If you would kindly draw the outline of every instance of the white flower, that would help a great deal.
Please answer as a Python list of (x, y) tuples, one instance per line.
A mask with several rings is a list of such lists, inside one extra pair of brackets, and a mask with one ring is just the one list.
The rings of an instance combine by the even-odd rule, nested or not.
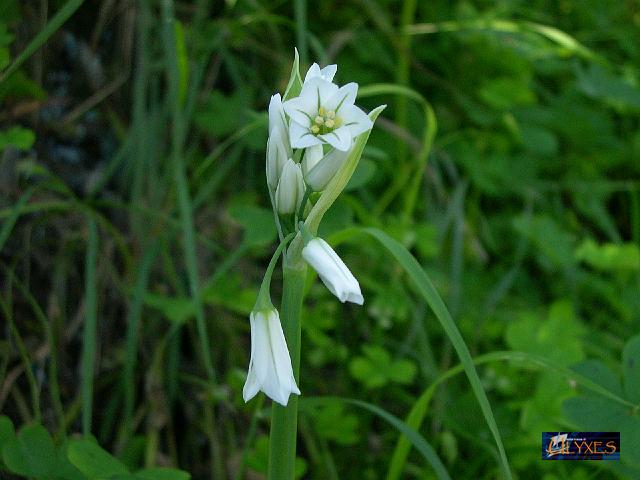
[(307, 73), (300, 95), (283, 103), (284, 112), (290, 117), (289, 134), (292, 148), (305, 148), (320, 144), (326, 143), (341, 151), (345, 151), (350, 148), (354, 137), (372, 128), (373, 123), (363, 111), (354, 105), (358, 87), (356, 83), (349, 83), (339, 88), (329, 80), (335, 73), (333, 65), (321, 70), (315, 63)]
[(348, 157), (349, 151), (344, 152), (333, 148), (327, 155), (318, 160), (312, 157), (314, 161), (309, 161), (305, 172), (305, 161), (309, 151), (317, 146), (307, 148), (303, 161), (302, 166), (305, 181), (314, 191), (318, 192), (324, 190)]
[(269, 135), (267, 143), (267, 160), (266, 164), (267, 182), (272, 192), (277, 187), (279, 178), (286, 161), (292, 156), (292, 152), (288, 136), (288, 129), (284, 112), (282, 105), (280, 94), (276, 94), (271, 97), (269, 108)]
[(358, 282), (340, 258), (327, 242), (320, 238), (314, 238), (306, 244), (302, 251), (302, 255), (307, 262), (314, 268), (327, 288), (343, 303), (347, 301), (360, 305), (364, 304), (364, 299), (361, 293), (360, 287)]
[(268, 310), (254, 311), (250, 313), (251, 336), (251, 356), (247, 378), (243, 390), (243, 399), (247, 402), (262, 390), (268, 397), (286, 407), (291, 392), (300, 395), (294, 376), (290, 357), (281, 325), (278, 312), (275, 308)]
[(303, 198), (305, 189), (303, 178), (300, 166), (291, 159), (288, 159), (283, 168), (278, 183), (275, 195), (276, 211), (281, 214), (291, 214), (296, 211)]
[(328, 82), (332, 82), (335, 75), (337, 71), (337, 64), (329, 65), (321, 69), (317, 63), (314, 63), (307, 72), (305, 76), (305, 82), (312, 78), (316, 77), (320, 77)]

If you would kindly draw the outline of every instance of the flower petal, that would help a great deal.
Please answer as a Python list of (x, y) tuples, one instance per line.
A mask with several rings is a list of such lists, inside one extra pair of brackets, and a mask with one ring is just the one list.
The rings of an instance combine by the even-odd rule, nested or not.
[(347, 127), (343, 126), (336, 129), (329, 133), (322, 135), (318, 135), (318, 138), (329, 144), (338, 150), (343, 151), (347, 151), (351, 147), (352, 141), (352, 135), (350, 131)]
[(315, 136), (310, 132), (308, 127), (304, 127), (299, 124), (295, 122), (291, 122), (289, 130), (291, 146), (294, 148), (305, 148), (320, 144), (323, 142), (319, 138)]
[(337, 71), (337, 64), (329, 65), (321, 69), (317, 63), (314, 63), (309, 69), (306, 73), (304, 81), (305, 83), (312, 78), (316, 77), (320, 77), (327, 81), (332, 82), (335, 75)]
[(327, 99), (323, 105), (328, 110), (334, 110), (338, 116), (341, 116), (343, 109), (353, 106), (357, 95), (358, 88), (358, 84), (354, 82), (351, 82), (339, 88), (331, 97)]
[(283, 103), (284, 111), (289, 115), (292, 120), (304, 126), (310, 125), (318, 112), (319, 106), (321, 106), (338, 91), (338, 86), (319, 77), (314, 77), (304, 83), (300, 95)]
[(278, 93), (271, 97), (268, 110), (269, 112), (269, 134), (273, 131), (274, 128), (278, 127), (285, 131), (287, 126), (280, 94)]
[(355, 137), (360, 134), (369, 130), (373, 127), (373, 123), (367, 114), (355, 105), (353, 105), (341, 112), (341, 117), (343, 122), (343, 126), (349, 129), (353, 137)]

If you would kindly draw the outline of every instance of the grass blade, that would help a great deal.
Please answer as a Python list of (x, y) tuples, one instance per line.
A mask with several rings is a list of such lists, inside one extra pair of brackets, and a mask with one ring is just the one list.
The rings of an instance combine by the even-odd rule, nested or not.
[(82, 415), (82, 429), (85, 436), (91, 433), (94, 367), (95, 363), (97, 337), (97, 288), (96, 269), (98, 249), (98, 231), (96, 222), (93, 218), (89, 218), (88, 226), (89, 234), (85, 265), (85, 319), (83, 335), (83, 347), (81, 361), (81, 393)]
[(69, 0), (51, 19), (45, 26), (16, 58), (0, 77), (0, 83), (7, 78), (13, 73), (53, 35), (69, 18), (82, 4), (85, 0)]
[[(543, 357), (524, 352), (510, 351), (498, 351), (476, 357), (473, 361), (475, 365), (501, 361), (523, 364), (525, 368), (542, 368), (555, 373), (589, 390), (612, 400), (626, 407), (638, 408), (636, 406), (586, 377), (568, 368), (559, 365)], [(464, 367), (461, 363), (440, 375), (421, 395), (415, 403), (407, 418), (406, 424), (418, 432), (426, 415), (429, 403), (436, 391), (437, 387), (457, 374), (464, 372)], [(411, 446), (410, 441), (407, 437), (401, 435), (394, 451), (386, 480), (396, 480), (400, 479)]]
[(502, 440), (488, 399), (474, 365), (472, 358), (464, 340), (446, 306), (426, 273), (417, 261), (405, 247), (382, 231), (374, 228), (354, 228), (343, 232), (338, 237), (344, 239), (358, 233), (364, 233), (374, 238), (393, 255), (410, 277), (416, 289), (428, 303), (453, 345), (458, 355), (486, 421), (497, 445), (503, 470), (507, 479), (513, 479)]
[(23, 208), (30, 198), (34, 191), (32, 187), (25, 192), (10, 210), (8, 218), (4, 221), (0, 230), (0, 251), (1, 251), (6, 241), (9, 237), (17, 220), (21, 214)]
[(444, 465), (431, 445), (414, 429), (387, 411), (370, 403), (359, 400), (339, 397), (316, 397), (306, 398), (302, 397), (300, 401), (302, 405), (307, 406), (322, 405), (334, 402), (341, 402), (359, 407), (375, 414), (390, 424), (405, 436), (432, 467), (438, 479), (443, 480), (449, 480), (451, 479)]

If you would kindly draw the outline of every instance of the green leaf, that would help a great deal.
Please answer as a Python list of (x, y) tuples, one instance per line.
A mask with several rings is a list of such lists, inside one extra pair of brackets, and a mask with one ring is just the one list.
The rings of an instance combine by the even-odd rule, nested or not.
[(438, 479), (447, 480), (451, 478), (442, 462), (434, 449), (418, 432), (390, 413), (372, 404), (363, 401), (352, 399), (336, 397), (302, 397), (299, 402), (303, 406), (313, 406), (328, 405), (335, 402), (340, 402), (350, 404), (366, 410), (378, 416), (390, 424), (409, 439), (416, 449), (425, 459), (431, 466)]
[(129, 473), (125, 465), (93, 441), (88, 439), (75, 439), (70, 441), (67, 453), (70, 462), (91, 480), (100, 480), (109, 479), (116, 475), (125, 475)]
[(191, 298), (187, 297), (171, 297), (163, 295), (149, 293), (145, 293), (144, 298), (145, 305), (157, 309), (170, 321), (179, 324), (184, 324), (195, 315), (195, 307)]
[(56, 472), (56, 462), (57, 464), (56, 451), (53, 442), (49, 433), (42, 425), (36, 424), (23, 427), (15, 438), (9, 441), (3, 446), (2, 453), (3, 460), (11, 472), (28, 477), (46, 477), (52, 475)]
[(313, 422), (315, 430), (319, 436), (344, 446), (356, 444), (360, 437), (357, 430), (359, 424), (357, 416), (346, 413), (343, 404), (335, 402), (323, 406), (313, 413)]
[(290, 76), (285, 92), (283, 96), (282, 101), (288, 100), (288, 99), (296, 97), (300, 94), (303, 85), (299, 70), (299, 55), (297, 49), (294, 49), (294, 59)]
[(632, 402), (640, 405), (640, 335), (636, 335), (628, 341), (623, 350), (622, 359), (624, 389), (627, 398)]
[(30, 41), (26, 48), (17, 56), (11, 65), (0, 77), (0, 82), (2, 82), (14, 72), (53, 35), (82, 4), (85, 0), (68, 0), (56, 13), (42, 29), (39, 29), (39, 32), (34, 39)]
[(525, 81), (519, 78), (503, 77), (489, 80), (480, 88), (479, 95), (486, 104), (497, 110), (507, 110), (519, 105), (525, 105), (535, 103), (536, 98)]
[(584, 329), (581, 323), (576, 319), (571, 302), (562, 300), (552, 304), (547, 319), (541, 321), (540, 316), (533, 312), (525, 312), (521, 314), (519, 319), (507, 326), (506, 335), (507, 344), (513, 349), (540, 355), (565, 365), (576, 363), (584, 358), (583, 348), (581, 339)]
[(588, 69), (577, 68), (577, 84), (579, 89), (584, 93), (590, 97), (607, 101), (614, 106), (630, 108), (634, 110), (640, 109), (640, 89), (607, 71), (601, 65), (591, 64)]
[(6, 241), (9, 237), (17, 220), (21, 214), (23, 208), (27, 203), (34, 191), (34, 189), (30, 187), (11, 208), (11, 214), (4, 220), (0, 229), (0, 249), (1, 251)]
[(640, 465), (640, 419), (637, 413), (633, 416), (629, 409), (614, 403), (607, 399), (601, 397), (579, 396), (566, 400), (563, 405), (563, 410), (568, 419), (583, 431), (618, 431), (621, 435), (621, 445), (624, 450), (622, 457), (623, 461), (638, 465)]
[(362, 158), (347, 185), (344, 191), (349, 191), (356, 190), (366, 185), (373, 177), (377, 169), (376, 165), (373, 161), (366, 158)]
[(417, 261), (404, 246), (380, 230), (372, 228), (364, 228), (362, 229), (350, 229), (354, 233), (359, 232), (368, 234), (384, 246), (400, 264), (409, 276), (415, 288), (426, 301), (434, 313), (453, 345), (460, 359), (480, 407), (498, 448), (500, 461), (506, 478), (512, 479), (511, 472), (502, 440), (488, 399), (474, 365), (468, 348), (446, 306), (426, 273)]
[(13, 424), (10, 419), (6, 416), (2, 415), (0, 418), (0, 464), (4, 463), (2, 462), (2, 453), (4, 445), (15, 441), (15, 430)]
[(231, 216), (242, 225), (244, 232), (243, 242), (248, 246), (253, 247), (257, 247), (266, 246), (272, 244), (276, 238), (277, 234), (276, 228), (274, 222), (274, 215), (272, 211), (258, 206), (235, 203), (229, 207), (228, 211)]
[(620, 379), (616, 375), (609, 367), (599, 360), (588, 359), (572, 367), (572, 370), (591, 380), (596, 384), (601, 386), (610, 392), (621, 397), (623, 396)]
[(189, 473), (180, 470), (168, 468), (149, 468), (135, 472), (134, 477), (140, 480), (188, 480), (192, 477)]
[(203, 131), (216, 136), (223, 136), (235, 133), (247, 124), (246, 113), (250, 110), (251, 95), (249, 90), (245, 88), (241, 88), (228, 96), (219, 91), (215, 90), (211, 92), (205, 102), (199, 108), (194, 117), (195, 124)]
[(530, 240), (541, 254), (539, 258), (543, 266), (569, 268), (574, 264), (573, 249), (574, 237), (549, 216), (545, 215), (535, 215), (529, 218), (526, 214), (514, 218), (513, 223), (514, 227), (517, 232)]
[(35, 135), (32, 130), (17, 126), (15, 126), (8, 129), (9, 130), (0, 131), (0, 151), (10, 147), (20, 150), (26, 150), (30, 149), (35, 141)]
[(594, 240), (589, 238), (583, 241), (578, 247), (575, 252), (575, 258), (600, 271), (636, 271), (640, 270), (640, 250), (636, 244), (630, 243), (622, 244), (606, 243), (601, 245), (597, 244)]
[(175, 32), (174, 36), (176, 44), (175, 50), (177, 59), (178, 73), (178, 94), (180, 103), (183, 104), (185, 100), (188, 88), (189, 72), (189, 60), (186, 51), (185, 38), (184, 29), (181, 22), (176, 19), (174, 25)]
[(350, 371), (353, 376), (368, 388), (378, 388), (383, 386), (390, 382), (405, 384), (411, 383), (416, 373), (417, 369), (414, 363), (408, 360), (399, 360), (393, 361), (390, 354), (382, 347), (376, 345), (372, 346), (363, 346), (365, 357), (357, 357), (352, 360), (350, 364)]
[[(634, 407), (631, 403), (608, 390), (603, 386), (587, 377), (575, 371), (562, 366), (543, 357), (523, 352), (514, 352), (510, 351), (502, 352), (498, 351), (482, 355), (473, 359), (475, 365), (499, 361), (506, 361), (516, 364), (522, 364), (523, 368), (536, 370), (542, 368), (545, 374), (553, 374), (562, 379), (563, 383), (580, 385), (595, 394), (603, 396), (622, 409), (628, 409)], [(440, 375), (422, 394), (414, 404), (406, 420), (407, 425), (415, 430), (419, 430), (427, 413), (428, 406), (439, 386), (452, 377), (464, 371), (464, 366), (459, 364)], [(409, 440), (401, 435), (396, 446), (388, 471), (387, 480), (398, 480), (401, 476), (410, 448)], [(536, 439), (539, 439), (539, 429), (536, 433)]]

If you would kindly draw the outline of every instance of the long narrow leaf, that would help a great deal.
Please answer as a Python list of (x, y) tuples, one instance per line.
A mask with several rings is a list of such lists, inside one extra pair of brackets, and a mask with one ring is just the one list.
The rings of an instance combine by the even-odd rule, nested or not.
[[(477, 365), (499, 361), (504, 361), (523, 364), (523, 368), (542, 368), (557, 374), (585, 388), (612, 400), (626, 407), (638, 407), (586, 377), (568, 368), (559, 365), (543, 357), (525, 352), (507, 351), (499, 351), (490, 353), (474, 358), (473, 363)], [(415, 403), (407, 417), (406, 424), (414, 430), (419, 431), (428, 410), (428, 406), (438, 386), (457, 374), (464, 372), (464, 367), (461, 363), (441, 374), (424, 392)], [(401, 476), (411, 445), (410, 439), (401, 435), (394, 451), (387, 476), (387, 480), (398, 480)]]
[(34, 189), (32, 188), (26, 191), (11, 209), (10, 213), (7, 219), (2, 223), (2, 227), (0, 229), (0, 251), (1, 251), (6, 241), (9, 237), (17, 220), (21, 214), (24, 207), (33, 193)]
[(0, 83), (7, 78), (13, 73), (53, 35), (82, 4), (85, 0), (69, 0), (51, 19), (45, 26), (16, 58), (0, 77)]
[(302, 405), (306, 406), (321, 405), (334, 402), (341, 402), (357, 406), (373, 413), (389, 423), (405, 436), (432, 467), (438, 479), (443, 480), (450, 479), (448, 472), (432, 446), (414, 429), (409, 426), (401, 420), (385, 410), (372, 404), (360, 400), (337, 397), (314, 397), (308, 398), (302, 397), (300, 401)]
[(347, 238), (357, 233), (365, 233), (375, 239), (387, 249), (396, 259), (407, 273), (416, 289), (428, 303), (453, 345), (458, 355), (486, 421), (497, 445), (503, 470), (507, 479), (511, 479), (512, 475), (502, 440), (488, 399), (474, 365), (472, 358), (464, 340), (446, 306), (426, 273), (417, 261), (405, 247), (382, 231), (372, 228), (365, 228), (359, 229), (355, 228), (344, 232), (340, 235), (341, 239)]
[(82, 429), (85, 436), (91, 434), (91, 427), (93, 396), (93, 382), (97, 337), (97, 292), (96, 269), (98, 250), (98, 228), (95, 220), (91, 217), (88, 222), (89, 230), (89, 235), (85, 267), (85, 319), (83, 335), (83, 346), (81, 364), (81, 393), (82, 415)]

